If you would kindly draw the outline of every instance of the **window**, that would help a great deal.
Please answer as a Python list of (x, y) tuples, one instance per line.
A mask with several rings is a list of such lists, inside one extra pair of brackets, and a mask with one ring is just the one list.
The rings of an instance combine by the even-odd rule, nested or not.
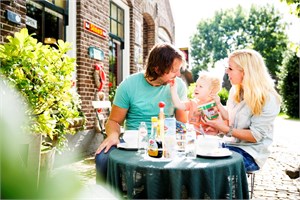
[(123, 39), (124, 37), (124, 10), (116, 5), (115, 3), (111, 2), (110, 7), (110, 33), (118, 37)]
[(30, 34), (35, 33), (33, 37), (37, 38), (39, 42), (52, 45), (59, 39), (65, 40), (65, 29), (66, 23), (65, 25), (66, 18), (65, 9), (67, 4), (67, 0), (54, 0), (50, 2), (43, 0), (35, 1), (31, 0), (27, 0), (26, 5), (27, 11), (26, 22), (26, 26)]
[(159, 26), (158, 32), (158, 36), (159, 42), (166, 42), (171, 43), (171, 39), (168, 33), (164, 28), (160, 27)]
[(122, 75), (123, 75), (122, 71), (123, 61), (124, 38), (124, 10), (112, 1), (110, 4), (110, 31), (109, 36), (110, 34), (109, 49), (109, 95), (111, 102), (114, 97), (115, 91), (115, 90), (119, 84), (122, 80)]

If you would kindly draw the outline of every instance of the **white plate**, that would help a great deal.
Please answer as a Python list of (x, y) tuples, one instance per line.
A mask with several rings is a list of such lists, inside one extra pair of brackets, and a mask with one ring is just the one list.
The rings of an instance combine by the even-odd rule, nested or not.
[(138, 147), (136, 146), (130, 146), (126, 143), (119, 143), (118, 145), (117, 143), (117, 148), (121, 149), (132, 150), (138, 150)]
[(218, 150), (211, 152), (208, 153), (204, 152), (206, 153), (199, 151), (201, 152), (197, 152), (197, 155), (203, 157), (214, 157), (212, 158), (226, 157), (232, 155), (232, 153), (229, 149), (225, 148), (219, 148)]

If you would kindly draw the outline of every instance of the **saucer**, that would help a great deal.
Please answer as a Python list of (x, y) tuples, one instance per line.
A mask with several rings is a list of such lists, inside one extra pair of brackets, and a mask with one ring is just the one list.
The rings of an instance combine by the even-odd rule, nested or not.
[(138, 150), (138, 146), (130, 146), (126, 143), (119, 143), (118, 145), (117, 143), (117, 148), (121, 149), (130, 150)]
[(229, 149), (225, 148), (220, 148), (216, 150), (211, 152), (203, 152), (199, 151), (197, 152), (197, 156), (204, 157), (218, 158), (227, 157), (231, 155), (232, 155), (232, 153)]

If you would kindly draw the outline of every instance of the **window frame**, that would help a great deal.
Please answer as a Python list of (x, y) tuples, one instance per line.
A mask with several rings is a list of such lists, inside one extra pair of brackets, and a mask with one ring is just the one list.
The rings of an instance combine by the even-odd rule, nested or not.
[[(68, 16), (69, 18), (68, 10), (69, 0), (66, 0), (66, 7), (65, 9), (57, 6), (56, 5), (45, 0), (37, 0), (39, 1), (33, 0), (26, 0), (26, 6), (27, 4), (31, 4), (34, 6), (35, 6), (34, 4), (37, 4), (42, 7), (41, 10), (42, 14), (41, 30), (41, 40), (43, 40), (39, 42), (45, 43), (44, 41), (46, 37), (45, 30), (45, 24), (46, 26), (45, 18), (45, 14), (46, 12), (51, 14), (51, 11), (53, 11), (59, 14), (60, 15), (62, 15), (62, 25), (61, 29), (63, 32), (63, 34), (59, 36), (64, 37), (62, 38), (57, 38), (66, 41), (66, 27), (68, 24)], [(57, 30), (58, 32), (60, 31), (58, 30)], [(27, 23), (26, 26), (27, 28)]]
[[(111, 37), (113, 34), (114, 38), (120, 38), (117, 40), (123, 41), (125, 36), (125, 18), (125, 10), (119, 6), (114, 2), (111, 1), (110, 4), (110, 13), (109, 17), (110, 29), (110, 33)], [(116, 8), (116, 19), (112, 17), (112, 6), (115, 6)], [(112, 22), (115, 22), (116, 24), (116, 33), (112, 32), (111, 33), (112, 27)], [(119, 21), (119, 11), (122, 11), (122, 21)], [(120, 35), (119, 25), (123, 26), (121, 31), (122, 35)]]

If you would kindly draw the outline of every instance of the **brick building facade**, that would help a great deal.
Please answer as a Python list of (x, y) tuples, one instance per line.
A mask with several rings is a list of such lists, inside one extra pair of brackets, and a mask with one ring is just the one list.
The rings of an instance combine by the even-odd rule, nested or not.
[[(94, 76), (95, 69), (96, 65), (102, 66), (105, 72), (106, 80), (102, 90), (105, 94), (105, 99), (108, 100), (109, 95), (113, 92), (115, 87), (125, 78), (131, 74), (142, 70), (148, 53), (154, 44), (162, 41), (167, 42), (174, 43), (175, 35), (175, 31), (174, 22), (170, 5), (168, 0), (76, 0), (51, 0), (45, 1), (41, 0), (37, 1), (31, 0), (1, 0), (0, 15), (1, 13), (0, 30), (0, 43), (6, 43), (6, 35), (12, 35), (22, 28), (27, 27), (30, 32), (35, 32), (39, 41), (43, 42), (61, 39), (72, 43), (73, 48), (68, 54), (72, 57), (76, 57), (77, 63), (76, 74), (73, 75), (76, 80), (76, 88), (81, 97), (83, 111), (87, 118), (86, 129), (69, 139), (76, 146), (80, 140), (80, 151), (86, 153), (93, 153), (103, 138), (95, 132), (96, 115), (91, 103), (97, 94), (98, 90)], [(103, 109), (102, 113), (106, 118), (108, 114), (108, 110)]]

